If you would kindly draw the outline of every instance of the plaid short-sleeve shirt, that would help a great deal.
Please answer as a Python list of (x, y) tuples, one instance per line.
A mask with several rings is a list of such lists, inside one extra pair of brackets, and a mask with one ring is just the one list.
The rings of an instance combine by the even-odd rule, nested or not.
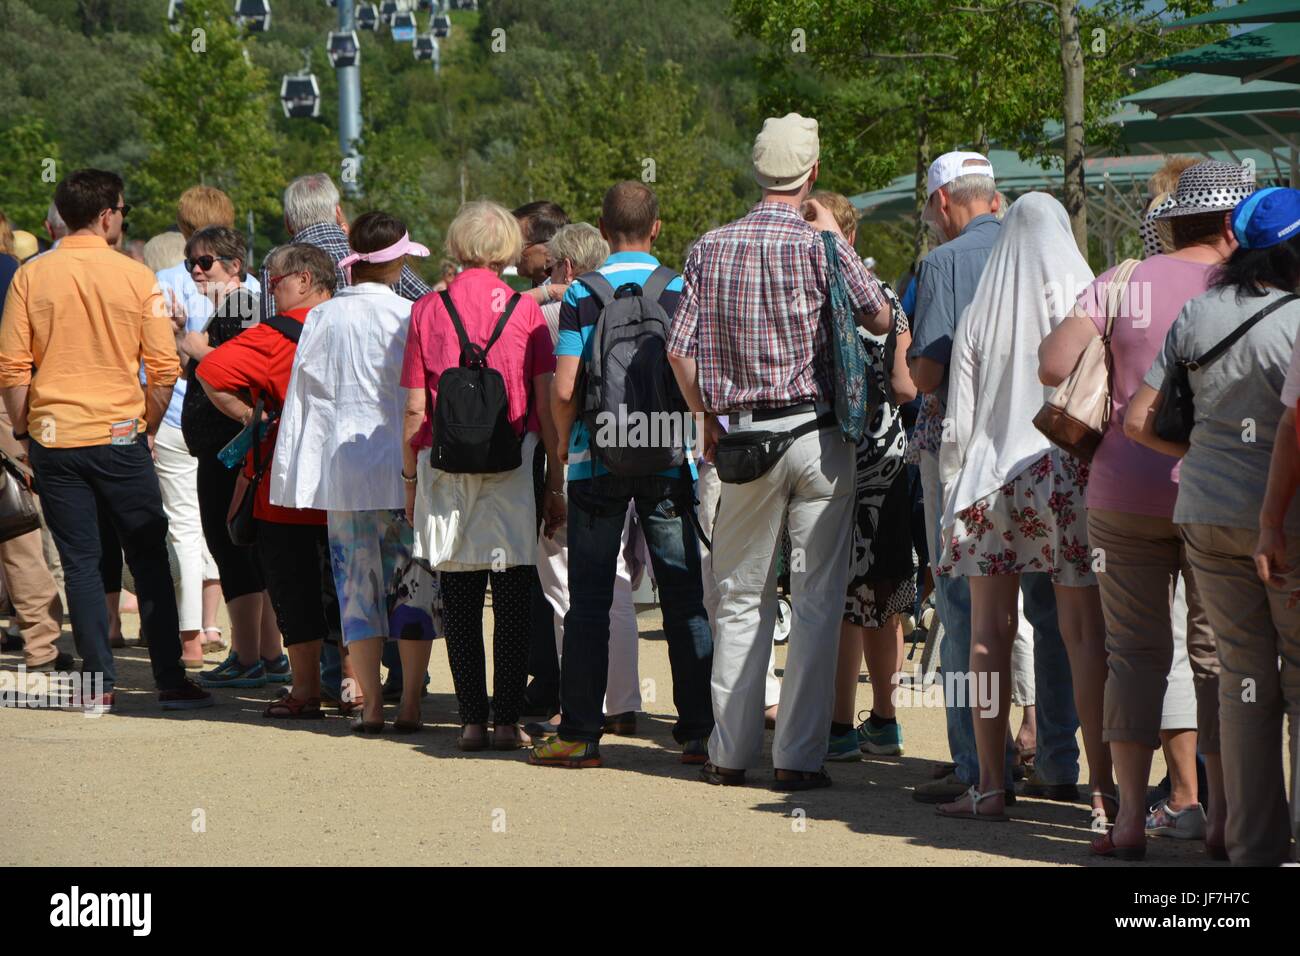
[[(821, 237), (790, 204), (766, 201), (758, 203), (747, 215), (702, 237), (692, 250), (684, 267), (682, 297), (673, 318), (668, 345), (669, 353), (696, 359), (702, 396), (709, 411), (721, 414), (748, 409), (781, 407), (808, 401), (833, 401), (832, 333), (822, 311), (827, 295), (828, 262)], [(879, 285), (847, 242), (837, 238), (840, 270), (854, 311), (877, 312), (886, 304)]]

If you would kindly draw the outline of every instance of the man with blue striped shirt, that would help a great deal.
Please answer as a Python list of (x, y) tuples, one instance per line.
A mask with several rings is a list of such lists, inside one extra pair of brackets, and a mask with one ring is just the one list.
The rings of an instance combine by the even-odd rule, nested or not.
[[(695, 468), (690, 449), (691, 434), (683, 428), (684, 464), (652, 475), (615, 476), (593, 455), (588, 427), (581, 419), (580, 370), (592, 357), (593, 337), (602, 307), (581, 279), (569, 286), (561, 307), (552, 400), (562, 460), (567, 464), (568, 529), (570, 606), (565, 618), (561, 672), (561, 721), (558, 734), (536, 745), (529, 762), (545, 766), (598, 767), (608, 663), (609, 621), (617, 559), (629, 502), (635, 502), (638, 519), (648, 545), (663, 612), (678, 718), (672, 733), (683, 746), (683, 763), (702, 763), (707, 757), (707, 739), (713, 728), (710, 688), (712, 640), (704, 605), (698, 540), (693, 522)], [(630, 284), (646, 289), (660, 264), (650, 250), (660, 231), (656, 194), (643, 183), (628, 181), (613, 186), (604, 197), (599, 228), (613, 251), (598, 271), (616, 291)], [(682, 278), (674, 275), (657, 299), (667, 316), (672, 316), (681, 294)]]

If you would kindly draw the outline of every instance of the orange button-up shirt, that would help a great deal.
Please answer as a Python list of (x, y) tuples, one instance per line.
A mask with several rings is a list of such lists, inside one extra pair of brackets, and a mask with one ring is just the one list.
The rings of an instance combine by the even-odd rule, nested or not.
[(28, 433), (44, 447), (83, 447), (110, 443), (112, 424), (135, 419), (144, 428), (145, 400), (139, 376), (142, 365), (150, 388), (174, 385), (181, 371), (172, 326), (152, 270), (109, 247), (103, 238), (91, 235), (66, 236), (56, 248), (22, 265), (11, 284), (0, 323), (0, 387), (29, 385)]

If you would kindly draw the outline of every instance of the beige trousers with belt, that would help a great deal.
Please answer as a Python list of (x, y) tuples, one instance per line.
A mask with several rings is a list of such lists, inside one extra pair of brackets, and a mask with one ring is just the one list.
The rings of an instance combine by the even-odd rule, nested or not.
[[(792, 622), (772, 757), (775, 768), (811, 772), (823, 767), (834, 700), (834, 681), (847, 583), (855, 501), (855, 446), (843, 441), (834, 426), (800, 436), (766, 475), (746, 484), (723, 484), (713, 531), (713, 571), (719, 594), (711, 681), (715, 726), (708, 748), (713, 765), (743, 770), (758, 765), (763, 740), (765, 680), (777, 615), (776, 558), (783, 523), (787, 524), (792, 544), (791, 583)], [(750, 429), (788, 431), (811, 419), (812, 412), (750, 425), (732, 416), (731, 432)]]

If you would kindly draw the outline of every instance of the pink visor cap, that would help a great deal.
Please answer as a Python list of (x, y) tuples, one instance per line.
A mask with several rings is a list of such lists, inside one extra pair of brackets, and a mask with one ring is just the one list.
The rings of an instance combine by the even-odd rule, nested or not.
[(338, 266), (344, 269), (350, 283), (351, 281), (351, 266), (357, 262), (379, 263), (390, 262), (406, 255), (425, 257), (430, 256), (430, 251), (426, 246), (412, 241), (408, 232), (389, 247), (371, 252), (353, 252), (339, 261)]

